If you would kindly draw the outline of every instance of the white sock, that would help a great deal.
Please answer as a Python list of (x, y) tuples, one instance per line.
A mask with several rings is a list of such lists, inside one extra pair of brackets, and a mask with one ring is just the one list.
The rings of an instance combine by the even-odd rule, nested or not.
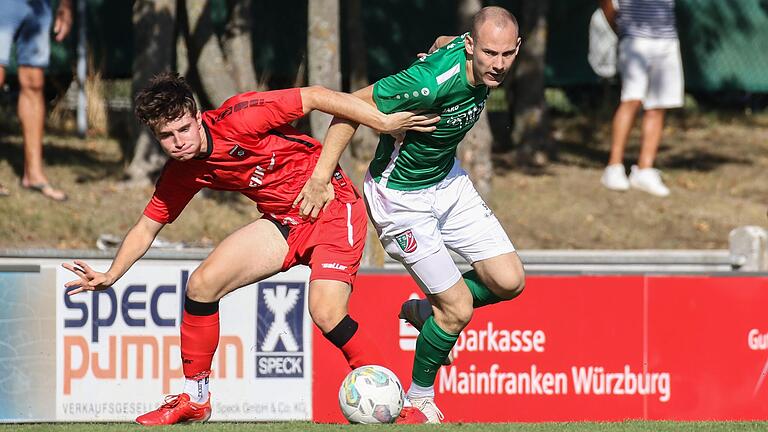
[(197, 380), (186, 378), (185, 383), (184, 392), (189, 395), (192, 402), (199, 403), (204, 403), (208, 400), (209, 396), (209, 377), (202, 378), (204, 379)]
[(428, 397), (433, 399), (435, 394), (434, 390), (434, 386), (424, 387), (417, 385), (419, 384), (412, 383), (408, 391), (407, 396), (410, 399), (416, 399)]

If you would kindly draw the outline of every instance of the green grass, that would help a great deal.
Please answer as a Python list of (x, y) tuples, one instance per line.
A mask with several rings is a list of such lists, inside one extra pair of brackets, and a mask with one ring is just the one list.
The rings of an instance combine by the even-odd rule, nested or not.
[[(412, 425), (380, 425), (372, 426), (315, 424), (304, 422), (260, 423), (212, 423), (152, 428), (152, 432), (166, 430), (190, 432), (202, 431), (211, 432), (221, 432), (230, 431), (234, 432), (257, 431), (283, 432), (300, 431), (320, 432), (345, 430), (386, 431), (422, 431), (433, 430), (443, 432), (459, 431), (464, 432), (493, 432), (497, 431), (536, 432), (562, 431), (573, 432), (577, 431), (590, 432), (629, 432), (650, 431), (657, 432), (668, 431), (672, 432), (693, 431), (763, 431), (768, 429), (768, 422), (670, 422), (627, 421), (616, 423), (590, 423), (586, 422), (570, 423), (534, 423), (474, 424)], [(73, 424), (20, 424), (0, 425), (0, 432), (63, 431), (81, 431), (85, 432), (139, 430), (144, 428), (138, 425), (122, 423), (75, 423)]]

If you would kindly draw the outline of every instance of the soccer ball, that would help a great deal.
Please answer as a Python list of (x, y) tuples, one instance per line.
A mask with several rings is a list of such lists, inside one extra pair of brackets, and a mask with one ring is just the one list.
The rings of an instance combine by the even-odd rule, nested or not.
[(394, 373), (385, 367), (374, 365), (366, 365), (358, 368), (350, 372), (343, 381), (339, 390), (339, 402), (341, 410), (346, 419), (352, 423), (370, 424), (385, 423), (393, 423), (399, 415), (404, 403), (404, 396), (402, 386)]

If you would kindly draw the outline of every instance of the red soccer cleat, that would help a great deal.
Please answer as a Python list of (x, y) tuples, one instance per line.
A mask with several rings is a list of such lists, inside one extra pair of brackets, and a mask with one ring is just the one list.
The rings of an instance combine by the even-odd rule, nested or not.
[(412, 406), (410, 407), (403, 407), (398, 417), (395, 421), (396, 424), (423, 424), (428, 422), (427, 417), (417, 408)]
[(210, 394), (208, 400), (204, 403), (197, 403), (191, 402), (189, 395), (185, 393), (178, 395), (171, 395), (167, 396), (163, 405), (157, 409), (137, 417), (135, 421), (140, 424), (145, 426), (166, 425), (191, 422), (205, 422), (211, 417)]

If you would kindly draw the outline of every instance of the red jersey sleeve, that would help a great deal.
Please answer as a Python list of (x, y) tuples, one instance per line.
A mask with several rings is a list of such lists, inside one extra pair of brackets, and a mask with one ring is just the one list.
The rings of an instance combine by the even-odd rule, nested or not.
[(154, 194), (145, 208), (144, 215), (157, 222), (165, 224), (172, 223), (180, 214), (189, 202), (202, 187), (202, 186), (196, 183), (194, 177), (187, 176), (182, 169), (177, 169), (178, 165), (175, 161), (169, 161), (157, 182)]
[(304, 115), (300, 89), (296, 88), (261, 92), (250, 92), (237, 95), (224, 102), (221, 107), (211, 114), (212, 124), (224, 123), (230, 129), (258, 135), (265, 133), (272, 129), (286, 124)]

